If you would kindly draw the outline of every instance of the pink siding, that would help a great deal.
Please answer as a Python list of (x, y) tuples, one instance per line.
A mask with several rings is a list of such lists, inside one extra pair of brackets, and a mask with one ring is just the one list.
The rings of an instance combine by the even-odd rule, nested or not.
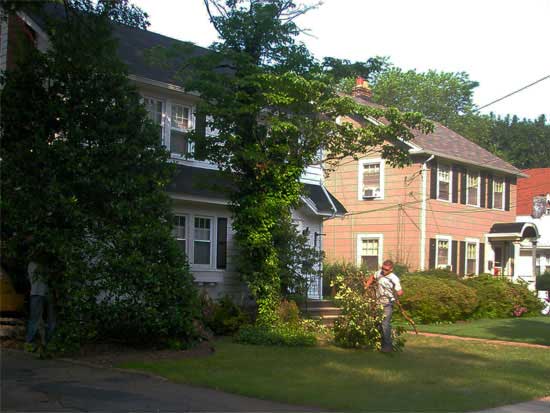
[[(324, 242), (325, 252), (329, 261), (343, 261), (355, 263), (357, 258), (357, 234), (383, 234), (383, 256), (407, 265), (413, 270), (418, 269), (420, 265), (422, 178), (420, 173), (422, 164), (418, 162), (404, 168), (393, 168), (385, 166), (385, 182), (384, 200), (358, 200), (358, 162), (350, 159), (342, 162), (340, 167), (332, 173), (326, 182), (327, 187), (343, 204), (349, 212), (348, 216), (327, 221), (325, 225), (326, 236)], [(495, 222), (515, 222), (516, 194), (515, 183), (511, 185), (510, 196), (510, 211), (505, 211), (476, 207), (430, 199), (430, 172), (428, 169), (426, 184), (427, 209), (426, 224), (425, 267), (429, 266), (429, 240), (437, 235), (449, 235), (456, 241), (462, 241), (466, 238), (477, 238), (481, 244), (485, 242), (485, 236)]]

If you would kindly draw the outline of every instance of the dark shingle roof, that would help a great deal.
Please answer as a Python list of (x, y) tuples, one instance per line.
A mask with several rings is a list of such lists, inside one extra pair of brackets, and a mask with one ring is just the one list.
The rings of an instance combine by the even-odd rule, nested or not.
[[(444, 126), (437, 122), (433, 121), (434, 127), (434, 131), (429, 134), (425, 134), (413, 129), (414, 138), (410, 142), (420, 148), (423, 152), (488, 169), (492, 169), (518, 176), (523, 176), (523, 173), (517, 168), (488, 151), (454, 131)], [(356, 102), (378, 109), (384, 109), (384, 107), (369, 100), (359, 97), (353, 97)], [(379, 120), (385, 123), (385, 119)]]
[[(304, 184), (304, 193), (315, 205), (320, 214), (330, 214), (343, 215), (348, 212), (343, 205), (327, 190), (322, 188), (321, 185), (313, 184)], [(332, 206), (333, 204), (336, 209), (335, 212)]]

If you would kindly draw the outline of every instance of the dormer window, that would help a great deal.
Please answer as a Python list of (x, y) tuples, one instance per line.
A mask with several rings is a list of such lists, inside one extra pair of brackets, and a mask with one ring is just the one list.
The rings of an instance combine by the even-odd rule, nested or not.
[(179, 104), (172, 103), (171, 107), (170, 138), (170, 152), (177, 155), (184, 155), (188, 153), (188, 147), (189, 143), (187, 137), (187, 133), (191, 126), (191, 109), (190, 107)]
[(384, 162), (380, 159), (367, 159), (369, 160), (364, 160), (359, 163), (359, 199), (364, 200), (383, 199), (384, 195)]
[(145, 105), (148, 115), (149, 119), (159, 126), (159, 133), (162, 140), (164, 121), (163, 123), (164, 115), (164, 102), (160, 100), (154, 98), (148, 97), (144, 97), (143, 101)]

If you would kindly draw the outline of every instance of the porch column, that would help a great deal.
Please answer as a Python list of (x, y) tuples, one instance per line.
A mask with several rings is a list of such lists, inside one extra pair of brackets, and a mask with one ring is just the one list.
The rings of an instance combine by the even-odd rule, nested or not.
[(513, 257), (512, 259), (510, 272), (511, 278), (513, 282), (517, 281), (519, 274), (517, 274), (517, 263), (519, 263), (520, 251), (520, 242), (521, 241), (517, 240), (512, 242), (513, 248)]
[(537, 246), (537, 242), (536, 238), (531, 240), (532, 244), (532, 271), (533, 277), (536, 277), (538, 275), (536, 269), (536, 264)]

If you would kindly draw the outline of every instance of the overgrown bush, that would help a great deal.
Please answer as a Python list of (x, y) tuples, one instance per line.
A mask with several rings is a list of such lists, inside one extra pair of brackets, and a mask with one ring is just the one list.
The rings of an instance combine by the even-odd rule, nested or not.
[(479, 300), (479, 304), (472, 315), (473, 318), (504, 318), (513, 316), (515, 311), (517, 315), (521, 307), (526, 309), (519, 315), (533, 316), (538, 314), (542, 308), (542, 303), (537, 298), (534, 293), (530, 291), (524, 283), (514, 283), (503, 277), (496, 277), (489, 275), (481, 275), (464, 281), (465, 285), (475, 289)]
[[(335, 283), (338, 292), (335, 297), (337, 303), (341, 308), (341, 316), (335, 321), (334, 330), (334, 340), (337, 345), (347, 348), (364, 348), (376, 350), (381, 350), (381, 335), (380, 326), (384, 316), (382, 307), (377, 301), (372, 287), (366, 292), (364, 286), (365, 275), (360, 271), (355, 270), (337, 275)], [(392, 328), (393, 350), (401, 350), (404, 345), (404, 339), (402, 335), (404, 329), (400, 327)]]
[(250, 323), (250, 319), (247, 313), (242, 310), (229, 296), (225, 296), (217, 301), (212, 301), (208, 296), (204, 295), (202, 300), (203, 302), (203, 321), (206, 327), (210, 328), (215, 335), (231, 335), (237, 332), (242, 325)]
[(477, 308), (479, 301), (475, 289), (458, 280), (447, 272), (429, 275), (425, 272), (409, 274), (403, 277), (401, 281), (405, 293), (400, 300), (403, 306), (411, 315), (416, 322), (428, 323), (444, 321), (454, 321), (468, 319)]
[(540, 291), (550, 291), (550, 271), (545, 271), (545, 273), (536, 277), (536, 289)]

